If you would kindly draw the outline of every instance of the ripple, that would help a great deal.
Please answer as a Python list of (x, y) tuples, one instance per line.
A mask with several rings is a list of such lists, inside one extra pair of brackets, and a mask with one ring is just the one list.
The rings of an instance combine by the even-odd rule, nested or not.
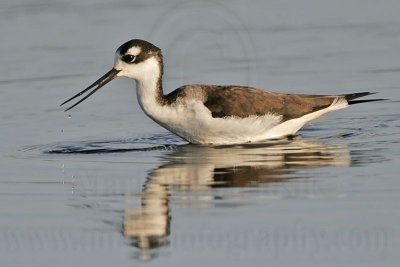
[(67, 75), (58, 75), (46, 76), (36, 77), (24, 78), (8, 79), (4, 80), (0, 80), (0, 85), (10, 84), (19, 83), (26, 83), (39, 82), (57, 80), (62, 80), (66, 79), (84, 77), (84, 75), (82, 74), (69, 74)]
[(400, 68), (382, 68), (380, 69), (375, 69), (369, 70), (366, 72), (373, 73), (378, 73), (376, 74), (385, 73), (398, 73), (400, 72)]
[(180, 138), (171, 134), (159, 134), (148, 137), (136, 138), (99, 139), (95, 140), (69, 141), (48, 144), (25, 147), (22, 151), (38, 151), (44, 154), (99, 154), (122, 153), (130, 152), (161, 151), (174, 151), (181, 145), (186, 143)]

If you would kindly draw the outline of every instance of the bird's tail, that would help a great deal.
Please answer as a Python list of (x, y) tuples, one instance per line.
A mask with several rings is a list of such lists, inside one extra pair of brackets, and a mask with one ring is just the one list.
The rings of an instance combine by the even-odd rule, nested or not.
[(347, 94), (343, 95), (347, 101), (349, 105), (357, 104), (361, 103), (370, 102), (380, 101), (389, 100), (387, 99), (372, 99), (358, 100), (354, 100), (365, 96), (376, 94), (375, 92), (359, 92), (361, 93), (357, 93)]

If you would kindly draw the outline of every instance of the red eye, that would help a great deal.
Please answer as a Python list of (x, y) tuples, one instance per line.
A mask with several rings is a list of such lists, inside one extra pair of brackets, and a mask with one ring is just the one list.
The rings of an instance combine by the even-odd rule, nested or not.
[(136, 57), (132, 55), (128, 54), (126, 56), (125, 54), (122, 58), (123, 61), (127, 63), (133, 63), (135, 61)]

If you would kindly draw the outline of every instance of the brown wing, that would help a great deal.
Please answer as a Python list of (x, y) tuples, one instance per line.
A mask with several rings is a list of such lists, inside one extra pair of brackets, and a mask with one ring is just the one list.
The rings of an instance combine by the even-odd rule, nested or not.
[(262, 115), (270, 113), (282, 115), (284, 120), (287, 120), (300, 117), (306, 114), (328, 107), (338, 96), (312, 95), (306, 95), (284, 94), (266, 91), (261, 89), (233, 86), (201, 86), (206, 93), (206, 99), (204, 104), (212, 113), (212, 117), (225, 117), (229, 116), (246, 117), (253, 115)]

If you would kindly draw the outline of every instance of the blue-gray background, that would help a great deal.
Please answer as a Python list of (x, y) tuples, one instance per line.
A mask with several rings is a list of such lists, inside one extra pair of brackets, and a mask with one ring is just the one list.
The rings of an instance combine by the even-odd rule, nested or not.
[[(400, 242), (399, 211), (400, 185), (398, 177), (400, 151), (399, 140), (400, 28), (400, 1), (345, 0), (215, 1), (97, 1), (91, 0), (21, 1), (2, 0), (0, 4), (0, 152), (0, 266), (134, 266), (138, 265), (165, 266), (189, 265), (250, 266), (398, 266)], [(298, 144), (263, 150), (221, 150), (190, 148), (186, 152), (173, 145), (183, 143), (145, 117), (137, 104), (133, 82), (125, 79), (114, 81), (76, 109), (66, 114), (57, 105), (95, 80), (112, 66), (115, 48), (131, 38), (147, 39), (163, 49), (166, 64), (164, 86), (166, 92), (188, 83), (237, 84), (295, 93), (348, 93), (360, 91), (380, 92), (378, 97), (392, 99), (385, 102), (359, 105), (334, 113), (306, 127)], [(163, 246), (151, 250), (133, 247), (121, 228), (130, 210), (141, 206), (143, 185), (155, 176), (154, 171), (160, 171), (169, 192), (160, 199), (167, 198), (171, 228)], [(259, 176), (265, 180), (217, 186), (219, 182), (206, 180), (222, 170), (234, 175), (234, 167), (242, 165), (253, 170), (273, 170), (272, 179), (265, 182), (266, 172)], [(50, 150), (70, 146), (90, 150), (93, 142), (108, 151), (116, 147), (140, 149), (130, 153), (46, 154)], [(309, 161), (310, 154), (298, 153), (295, 161), (287, 159), (298, 149), (308, 152), (310, 144), (318, 143), (318, 160)], [(169, 182), (174, 169), (179, 169), (178, 181)], [(162, 147), (151, 151), (142, 151), (142, 147)], [(185, 163), (173, 165), (177, 158)], [(208, 181), (197, 182), (192, 176)]]

